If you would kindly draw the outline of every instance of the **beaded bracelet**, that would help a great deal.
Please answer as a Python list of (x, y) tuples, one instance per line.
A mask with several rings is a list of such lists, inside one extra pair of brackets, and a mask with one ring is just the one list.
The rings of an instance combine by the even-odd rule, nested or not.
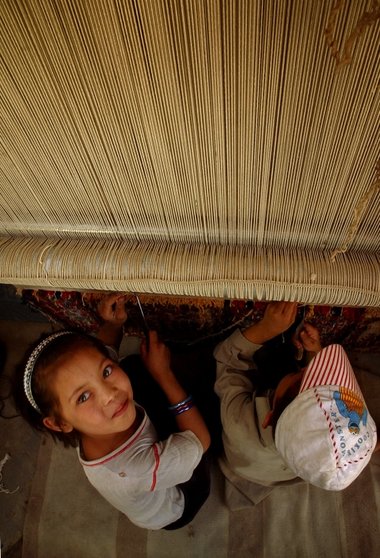
[(185, 405), (191, 401), (192, 401), (192, 397), (190, 394), (187, 398), (180, 402), (176, 404), (170, 406), (167, 408), (171, 411), (173, 411), (182, 406)]
[(193, 402), (192, 397), (190, 394), (187, 398), (180, 402), (174, 405), (169, 406), (168, 408), (171, 413), (175, 416), (176, 416), (191, 409), (193, 406)]
[(192, 402), (189, 404), (179, 408), (178, 410), (172, 411), (172, 414), (175, 416), (177, 416), (189, 410), (194, 406)]

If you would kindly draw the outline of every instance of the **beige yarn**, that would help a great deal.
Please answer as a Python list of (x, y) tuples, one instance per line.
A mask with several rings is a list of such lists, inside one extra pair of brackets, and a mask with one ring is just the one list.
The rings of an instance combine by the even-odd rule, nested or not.
[(301, 300), (306, 303), (380, 306), (379, 276), (380, 196), (376, 166), (379, 156), (379, 80), (380, 10), (378, 1), (250, 0), (54, 0), (2, 0), (0, 7), (1, 74), (0, 209), (0, 282), (39, 288), (116, 290), (195, 296)]

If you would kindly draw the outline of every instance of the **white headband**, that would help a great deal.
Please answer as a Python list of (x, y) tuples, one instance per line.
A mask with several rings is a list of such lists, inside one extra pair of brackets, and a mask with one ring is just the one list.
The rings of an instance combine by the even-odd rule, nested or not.
[(32, 393), (31, 385), (32, 383), (32, 377), (34, 369), (35, 364), (37, 360), (43, 351), (52, 341), (61, 336), (74, 333), (70, 331), (61, 331), (53, 334), (44, 339), (33, 351), (30, 356), (25, 367), (23, 385), (24, 383), (24, 391), (27, 398), (32, 407), (41, 414), (42, 414), (40, 409), (37, 404)]

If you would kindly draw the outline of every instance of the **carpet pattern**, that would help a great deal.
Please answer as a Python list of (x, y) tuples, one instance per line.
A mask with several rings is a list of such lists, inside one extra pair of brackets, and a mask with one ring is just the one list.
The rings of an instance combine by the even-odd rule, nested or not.
[[(192, 346), (204, 342), (217, 342), (228, 336), (237, 327), (246, 327), (261, 319), (267, 303), (248, 300), (231, 300), (191, 297), (182, 297), (140, 294), (140, 298), (149, 327), (158, 331), (163, 340), (174, 346)], [(318, 327), (324, 344), (341, 343), (346, 350), (380, 351), (380, 308), (341, 307), (306, 305), (298, 309), (298, 320), (305, 318)], [(97, 332), (100, 322), (95, 310), (99, 300), (107, 294), (97, 292), (29, 290), (25, 289), (19, 292), (23, 302), (61, 326), (79, 328), (89, 332)], [(126, 300), (128, 319), (125, 330), (128, 335), (142, 334), (142, 323), (135, 297), (131, 294)]]

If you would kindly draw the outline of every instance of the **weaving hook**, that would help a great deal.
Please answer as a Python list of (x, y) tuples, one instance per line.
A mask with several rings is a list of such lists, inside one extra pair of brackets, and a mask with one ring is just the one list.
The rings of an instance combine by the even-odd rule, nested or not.
[(139, 296), (135, 292), (134, 295), (136, 299), (142, 319), (143, 328), (144, 334), (146, 339), (147, 349), (149, 349), (149, 329), (145, 315), (140, 301)]

